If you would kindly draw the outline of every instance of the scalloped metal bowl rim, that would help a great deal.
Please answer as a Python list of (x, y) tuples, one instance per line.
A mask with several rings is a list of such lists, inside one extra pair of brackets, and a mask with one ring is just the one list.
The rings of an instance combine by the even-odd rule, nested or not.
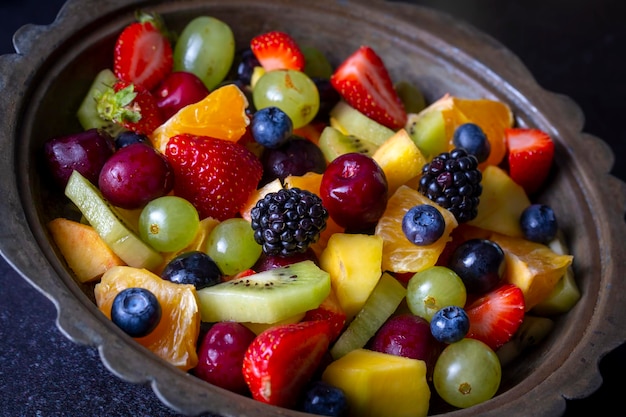
[[(133, 342), (107, 320), (98, 315), (98, 310), (75, 285), (59, 279), (38, 244), (42, 237), (32, 219), (23, 216), (30, 211), (28, 195), (29, 179), (17, 176), (17, 184), (5, 182), (0, 187), (8, 198), (3, 203), (7, 232), (0, 240), (2, 254), (21, 275), (54, 302), (59, 313), (58, 326), (72, 341), (98, 346), (103, 361), (110, 370), (124, 380), (140, 383), (150, 381), (158, 397), (174, 409), (192, 414), (209, 411), (231, 415), (235, 412), (268, 414), (273, 409), (251, 401), (239, 401), (240, 397), (213, 387), (207, 390), (207, 384), (193, 378), (185, 378), (185, 374), (155, 357)], [(471, 36), (466, 51), (459, 50), (449, 57), (453, 64), (470, 70), (473, 76), (488, 84), (495, 83), (506, 90), (502, 94), (527, 110), (524, 117), (552, 129), (551, 133), (558, 139), (563, 153), (573, 152), (566, 142), (584, 141), (604, 158), (614, 160), (605, 144), (580, 132), (583, 122), (581, 110), (569, 100), (542, 90), (517, 58), (495, 41), (472, 28), (441, 13), (411, 5), (395, 4), (391, 6), (382, 2), (353, 1), (313, 6), (355, 15), (365, 20), (374, 13), (384, 22), (379, 25), (392, 24), (398, 33), (405, 29), (419, 31), (421, 35), (429, 36), (428, 29), (411, 28), (411, 17), (420, 16), (428, 23), (433, 18), (451, 23), (448, 34), (437, 33), (428, 39), (444, 50), (450, 50), (455, 35), (462, 34)], [(620, 296), (600, 287), (595, 315), (591, 323), (598, 345), (589, 356), (579, 352), (590, 347), (586, 340), (591, 337), (587, 332), (566, 360), (571, 362), (581, 356), (593, 365), (583, 382), (569, 382), (573, 386), (568, 393), (539, 391), (553, 380), (559, 380), (559, 372), (550, 375), (538, 371), (531, 376), (537, 385), (532, 387), (524, 381), (488, 402), (472, 408), (471, 411), (461, 410), (448, 414), (461, 416), (477, 413), (502, 413), (502, 407), (513, 409), (523, 395), (531, 392), (544, 401), (546, 416), (564, 411), (564, 397), (574, 398), (589, 395), (600, 383), (597, 363), (604, 354), (625, 340), (623, 320), (617, 309), (600, 303)], [(0, 99), (1, 108), (14, 109), (1, 116), (4, 136), (2, 158), (13, 176), (19, 163), (12, 141), (19, 129), (20, 113), (12, 107), (14, 99), (18, 104), (38, 88), (38, 77), (53, 52), (41, 50), (33, 41), (44, 33), (56, 46), (68, 40), (73, 32), (70, 27), (88, 27), (93, 21), (76, 20), (78, 8), (87, 8), (84, 1), (70, 0), (54, 23), (45, 27), (30, 26), (18, 31), (14, 39), (24, 56), (4, 56), (0, 66), (21, 65), (27, 70), (22, 74), (0, 75), (0, 83), (23, 78), (28, 92), (19, 96)], [(602, 201), (609, 187), (624, 189), (624, 185), (604, 172), (597, 172), (598, 167), (586, 160), (574, 161), (579, 171), (599, 174), (582, 178), (581, 192), (586, 201)], [(206, 402), (196, 406), (199, 397), (175, 399), (167, 385), (173, 378), (182, 384), (193, 385), (196, 394), (206, 391), (206, 397), (230, 399), (219, 404), (217, 409), (207, 409)], [(604, 217), (620, 223), (612, 228), (623, 232), (624, 200), (619, 200), (614, 211), (609, 208), (600, 210)], [(102, 7), (107, 14), (117, 9), (132, 10), (134, 3), (115, 0)], [(624, 252), (614, 243), (606, 249), (609, 256), (623, 264)], [(625, 233), (610, 234), (598, 226), (597, 235), (613, 243)], [(26, 235), (26, 247), (17, 250), (10, 245), (18, 235)], [(551, 122), (565, 116), (571, 117), (566, 126)], [(602, 322), (602, 317), (614, 314), (614, 326)], [(481, 57), (482, 61), (472, 61), (475, 67), (467, 68), (468, 57)], [(266, 7), (282, 7), (287, 1), (276, 0)], [(616, 265), (608, 265), (606, 270), (610, 277), (615, 274)], [(492, 63), (507, 58), (508, 68)], [(136, 363), (149, 365), (142, 369), (136, 369)], [(600, 177), (609, 184), (599, 187)], [(497, 66), (501, 72), (491, 71)], [(355, 6), (348, 11), (347, 4)]]

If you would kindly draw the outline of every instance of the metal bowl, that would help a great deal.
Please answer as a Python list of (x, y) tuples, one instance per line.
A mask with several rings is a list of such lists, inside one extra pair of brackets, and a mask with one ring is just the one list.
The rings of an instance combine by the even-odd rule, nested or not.
[(263, 404), (208, 384), (169, 365), (129, 338), (100, 313), (93, 301), (93, 286), (78, 284), (66, 268), (44, 225), (67, 210), (67, 199), (52, 186), (40, 159), (43, 142), (48, 138), (80, 129), (74, 114), (97, 71), (111, 65), (111, 52), (117, 34), (133, 20), (136, 8), (158, 11), (173, 30), (180, 30), (193, 17), (207, 13), (230, 24), (241, 47), (254, 35), (270, 29), (283, 30), (323, 50), (335, 65), (362, 44), (369, 44), (382, 56), (394, 79), (404, 79), (417, 83), (431, 102), (446, 93), (471, 98), (485, 97), (504, 101), (513, 109), (518, 126), (533, 126), (548, 132), (556, 142), (556, 171), (549, 186), (538, 199), (554, 207), (574, 258), (574, 272), (583, 297), (571, 311), (557, 318), (554, 330), (542, 344), (506, 368), (499, 393), (491, 400), (466, 410), (444, 410), (440, 413), (452, 416), (559, 416), (565, 411), (565, 400), (588, 396), (602, 384), (597, 361), (626, 340), (626, 317), (623, 313), (626, 285), (619, 274), (625, 268), (626, 252), (621, 241), (626, 232), (623, 216), (626, 209), (626, 186), (608, 173), (614, 157), (604, 142), (582, 132), (583, 114), (569, 98), (542, 90), (518, 58), (493, 39), (440, 12), (405, 4), (358, 0), (299, 2), (294, 1), (212, 0), (143, 1), (135, 0), (69, 0), (51, 26), (25, 26), (14, 35), (17, 54), (0, 56), (0, 164), (3, 176), (0, 186), (1, 227), (0, 250), (3, 256), (24, 278), (54, 302), (58, 312), (57, 327), (75, 343), (97, 346), (104, 364), (118, 377), (130, 382), (151, 384), (158, 398), (177, 412), (192, 415), (209, 412), (224, 416), (303, 415)]

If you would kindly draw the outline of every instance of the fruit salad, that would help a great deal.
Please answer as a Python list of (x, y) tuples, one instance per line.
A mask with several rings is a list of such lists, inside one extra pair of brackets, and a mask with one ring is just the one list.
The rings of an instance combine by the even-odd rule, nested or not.
[(415, 84), (392, 78), (380, 54), (366, 44), (334, 64), (320, 51), (282, 31), (259, 32), (241, 51), (228, 24), (211, 16), (197, 16), (175, 37), (158, 15), (141, 12), (118, 36), (108, 68), (102, 68), (75, 114), (83, 129), (47, 140), (43, 149), (48, 171), (78, 215), (55, 218), (47, 225), (52, 239), (77, 282), (92, 284), (98, 309), (124, 332), (170, 364), (209, 383), (271, 405), (327, 416), (422, 416), (479, 404), (497, 395), (506, 366), (543, 339), (551, 330), (554, 316), (568, 312), (581, 296), (572, 272), (572, 261), (552, 207), (532, 201), (546, 186), (553, 169), (554, 142), (544, 131), (517, 126), (508, 104), (485, 98), (465, 98), (447, 94), (429, 103)]

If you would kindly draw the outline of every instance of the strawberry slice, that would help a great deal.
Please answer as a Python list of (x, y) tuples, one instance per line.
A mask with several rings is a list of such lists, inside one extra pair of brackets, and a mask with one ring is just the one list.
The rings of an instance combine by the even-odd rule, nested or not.
[(470, 303), (465, 309), (470, 321), (470, 326), (467, 337), (482, 341), (495, 351), (505, 343), (509, 341), (523, 321), (525, 306), (523, 293), (519, 287), (508, 283), (500, 286)]
[(130, 130), (140, 134), (149, 135), (164, 122), (164, 118), (158, 106), (156, 98), (148, 91), (138, 88), (134, 84), (124, 81), (119, 81), (112, 87), (105, 86), (100, 94), (99, 92), (96, 97), (96, 108), (100, 117), (105, 120), (112, 121)]
[(304, 69), (305, 59), (303, 54), (295, 40), (291, 36), (286, 33), (278, 31), (272, 31), (257, 36), (252, 39), (250, 43), (250, 47), (253, 53), (263, 68), (268, 71), (283, 69), (291, 69), (301, 71)]
[(275, 326), (259, 334), (248, 348), (244, 357), (243, 366), (244, 379), (248, 385), (254, 399), (265, 403), (288, 408), (293, 407), (317, 369), (327, 351), (329, 344), (330, 324), (324, 320), (316, 320)]
[(505, 130), (505, 138), (508, 148), (508, 156), (509, 174), (516, 183), (523, 187), (527, 194), (531, 194), (537, 191), (543, 184), (548, 176), (552, 165), (554, 154), (554, 143), (548, 134), (538, 129), (526, 128), (510, 128)]
[(173, 169), (176, 178), (174, 190), (175, 194), (190, 201), (197, 209), (201, 219), (208, 217), (212, 217), (221, 221), (235, 216), (247, 201), (250, 195), (256, 188), (261, 178), (263, 169), (260, 160), (244, 146), (238, 143), (209, 137), (196, 136), (187, 134), (180, 134), (172, 137), (166, 145), (165, 154)]
[(135, 84), (139, 89), (152, 90), (173, 69), (173, 53), (171, 44), (160, 16), (155, 14), (139, 13), (138, 21), (127, 26), (118, 37), (114, 49), (114, 73), (118, 79)]
[(307, 311), (303, 320), (306, 321), (325, 320), (329, 322), (331, 331), (330, 337), (331, 342), (337, 339), (342, 332), (346, 323), (346, 316), (345, 312), (341, 307), (338, 299), (333, 290), (328, 297), (315, 309)]
[(372, 119), (392, 129), (398, 129), (405, 126), (407, 119), (407, 115), (402, 102), (393, 86), (391, 78), (381, 58), (369, 46), (362, 46), (342, 63), (331, 76), (331, 83), (345, 101), (353, 107)]

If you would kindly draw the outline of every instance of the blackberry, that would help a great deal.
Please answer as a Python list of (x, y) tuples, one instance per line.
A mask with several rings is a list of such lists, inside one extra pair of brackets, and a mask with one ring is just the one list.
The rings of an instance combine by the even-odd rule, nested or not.
[(449, 152), (444, 152), (435, 157), (431, 162), (424, 165), (418, 189), (420, 193), (424, 195), (434, 202), (450, 211), (460, 224), (476, 218), (479, 200), (482, 190), (482, 175), (478, 168), (478, 162), (475, 156), (467, 153), (463, 148), (456, 148)]
[(276, 192), (267, 194), (263, 199), (259, 200), (251, 212), (251, 224), (254, 231), (255, 241), (261, 245), (265, 254), (272, 255), (288, 256), (298, 253), (304, 253), (311, 244), (317, 241), (321, 232), (325, 229), (328, 213), (318, 196), (308, 191), (297, 188), (283, 189)]

